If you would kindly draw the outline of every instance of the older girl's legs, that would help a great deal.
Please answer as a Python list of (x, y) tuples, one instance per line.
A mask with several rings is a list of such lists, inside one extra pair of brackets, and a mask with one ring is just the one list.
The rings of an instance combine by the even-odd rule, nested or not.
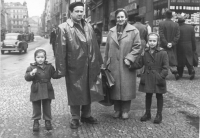
[(145, 99), (145, 103), (146, 111), (144, 115), (142, 116), (140, 120), (142, 121), (146, 121), (151, 119), (151, 109), (152, 97), (153, 93), (147, 93)]

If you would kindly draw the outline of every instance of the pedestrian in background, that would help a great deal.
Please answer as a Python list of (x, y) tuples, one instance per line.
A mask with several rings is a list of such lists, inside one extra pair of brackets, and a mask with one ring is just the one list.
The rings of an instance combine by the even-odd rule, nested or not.
[(146, 97), (145, 102), (146, 110), (145, 114), (141, 117), (140, 121), (146, 121), (151, 119), (151, 110), (152, 96), (154, 92), (156, 94), (157, 102), (157, 113), (155, 118), (154, 123), (158, 124), (161, 123), (162, 119), (163, 101), (163, 94), (167, 92), (166, 84), (166, 80), (165, 79), (168, 74), (168, 68), (169, 64), (167, 52), (162, 48), (159, 47), (159, 35), (156, 33), (150, 33), (148, 36), (148, 42), (149, 48), (146, 48), (144, 55), (140, 57), (140, 59), (136, 62), (131, 65), (130, 69), (135, 69), (140, 68), (144, 66), (145, 69), (143, 74), (141, 76), (139, 87), (139, 91), (146, 93)]
[(128, 119), (129, 117), (128, 112), (129, 114), (132, 99), (136, 98), (136, 71), (129, 71), (129, 67), (132, 62), (134, 62), (138, 55), (140, 54), (141, 50), (141, 43), (139, 31), (133, 26), (128, 23), (127, 22), (128, 15), (125, 9), (116, 9), (115, 16), (115, 18), (117, 22), (117, 25), (109, 30), (106, 45), (104, 61), (104, 67), (107, 67), (111, 72), (115, 80), (115, 84), (111, 90), (110, 89), (111, 99), (114, 100), (114, 109), (115, 113), (114, 113), (113, 117), (116, 118), (122, 117), (124, 119)]
[(74, 2), (69, 5), (70, 14), (70, 18), (66, 22), (59, 25), (58, 30), (58, 42), (57, 40), (58, 45), (56, 51), (56, 67), (58, 70), (60, 75), (65, 76), (67, 89), (68, 99), (68, 105), (70, 106), (70, 110), (72, 117), (70, 124), (71, 129), (77, 129), (80, 125), (80, 121), (85, 123), (96, 124), (98, 123), (97, 119), (93, 118), (91, 112), (91, 103), (95, 101), (99, 101), (103, 100), (103, 95), (99, 94), (95, 88), (97, 79), (100, 72), (100, 68), (103, 63), (98, 43), (97, 42), (96, 35), (93, 30), (92, 26), (83, 19), (84, 9), (84, 4), (81, 2)]
[(32, 81), (30, 97), (30, 101), (32, 102), (33, 112), (32, 118), (34, 121), (33, 127), (33, 131), (39, 131), (39, 121), (41, 118), (41, 105), (42, 107), (43, 118), (45, 121), (45, 126), (47, 130), (52, 130), (51, 119), (52, 121), (51, 108), (51, 100), (54, 99), (55, 99), (53, 85), (52, 87), (51, 81), (50, 83), (51, 78), (56, 79), (60, 78), (52, 65), (46, 61), (46, 56), (47, 58), (46, 52), (44, 49), (40, 49), (40, 48), (36, 50), (34, 54), (35, 63), (31, 63), (29, 67), (27, 69), (25, 75), (25, 80), (28, 81)]
[(196, 46), (195, 33), (193, 26), (188, 24), (185, 24), (185, 20), (184, 17), (180, 17), (178, 20), (178, 21), (180, 28), (180, 38), (178, 42), (177, 48), (177, 52), (178, 66), (177, 68), (179, 76), (182, 77), (183, 75), (184, 66), (186, 66), (188, 70), (188, 72), (190, 76), (190, 80), (193, 80), (195, 76), (195, 71), (193, 65), (193, 55), (196, 50)]
[(55, 49), (56, 45), (56, 30), (55, 26), (54, 26), (50, 35), (50, 44), (52, 45), (52, 49), (55, 57), (55, 51), (56, 47)]
[[(147, 26), (141, 23), (142, 19), (143, 18), (139, 15), (137, 16), (135, 16), (135, 23), (133, 25), (139, 30), (140, 34), (141, 43), (142, 49), (142, 53), (144, 53), (144, 50), (146, 46), (147, 38), (148, 33)], [(142, 69), (138, 69), (137, 72), (137, 76), (140, 77), (144, 70), (144, 68), (140, 68)]]
[(166, 20), (159, 23), (159, 32), (161, 43), (161, 45), (160, 46), (166, 50), (169, 58), (169, 63), (170, 69), (172, 73), (173, 74), (174, 74), (176, 80), (180, 79), (179, 78), (179, 75), (177, 69), (177, 64), (178, 66), (177, 59), (177, 44), (180, 37), (180, 31), (178, 23), (176, 23), (171, 20), (172, 16), (172, 11), (170, 10), (168, 10), (165, 12)]
[(146, 21), (145, 24), (147, 27), (147, 31), (149, 35), (152, 31), (150, 24), (149, 26), (149, 21)]

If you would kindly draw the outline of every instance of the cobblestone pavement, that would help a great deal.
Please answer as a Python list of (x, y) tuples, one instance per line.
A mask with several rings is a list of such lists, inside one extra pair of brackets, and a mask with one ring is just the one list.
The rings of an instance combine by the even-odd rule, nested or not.
[[(52, 80), (53, 86), (54, 86), (56, 99), (52, 101), (52, 113), (53, 117), (52, 124), (54, 128), (53, 130), (49, 132), (45, 130), (43, 120), (39, 121), (41, 125), (39, 133), (32, 133), (32, 121), (30, 120), (32, 112), (31, 102), (29, 100), (31, 82), (30, 84), (24, 80), (24, 74), (26, 69), (26, 65), (23, 71), (19, 70), (15, 75), (11, 74), (7, 74), (7, 77), (3, 77), (1, 81), (0, 92), (0, 138), (199, 138), (199, 118), (198, 114), (199, 98), (199, 89), (200, 71), (199, 67), (196, 71), (197, 73), (195, 81), (189, 81), (186, 73), (184, 78), (176, 82), (171, 74), (167, 77), (167, 84), (169, 92), (165, 94), (164, 99), (163, 122), (158, 125), (152, 123), (156, 113), (156, 100), (155, 96), (153, 97), (152, 114), (152, 120), (143, 123), (139, 121), (144, 112), (144, 104), (145, 94), (138, 92), (137, 94), (137, 98), (133, 100), (130, 113), (130, 117), (128, 120), (114, 119), (112, 118), (113, 110), (113, 106), (109, 107), (105, 107), (97, 103), (92, 103), (92, 112), (94, 117), (98, 119), (99, 123), (98, 125), (83, 124), (76, 130), (71, 130), (69, 127), (70, 115), (69, 108), (67, 104), (67, 96), (64, 78), (57, 80)], [(54, 62), (51, 58), (50, 62)]]

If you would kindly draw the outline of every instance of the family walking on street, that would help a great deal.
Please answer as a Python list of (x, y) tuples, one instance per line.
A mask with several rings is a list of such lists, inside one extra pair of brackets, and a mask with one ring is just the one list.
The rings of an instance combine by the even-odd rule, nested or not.
[[(193, 59), (192, 55), (196, 48), (194, 37), (194, 33), (191, 27), (184, 24), (184, 19), (179, 19), (179, 24), (175, 23), (171, 20), (172, 14), (171, 10), (166, 11), (166, 20), (160, 23), (159, 30), (159, 34), (150, 31), (147, 27), (141, 23), (141, 16), (136, 17), (136, 23), (132, 25), (128, 23), (128, 15), (126, 10), (122, 8), (116, 10), (115, 13), (116, 26), (112, 27), (109, 31), (105, 48), (105, 56), (103, 61), (96, 35), (91, 25), (83, 19), (84, 9), (84, 4), (81, 2), (74, 2), (69, 5), (70, 17), (66, 22), (60, 24), (56, 30), (56, 34), (52, 33), (52, 37), (56, 35), (56, 40), (52, 39), (51, 43), (54, 50), (56, 71), (51, 64), (46, 61), (47, 54), (44, 49), (39, 48), (34, 52), (35, 63), (31, 63), (25, 74), (26, 81), (32, 81), (30, 99), (33, 109), (32, 119), (34, 120), (33, 127), (33, 131), (39, 131), (39, 122), (42, 113), (45, 121), (46, 130), (52, 130), (51, 119), (51, 100), (54, 99), (54, 91), (50, 80), (65, 77), (66, 86), (67, 90), (68, 104), (70, 108), (71, 117), (70, 126), (71, 129), (76, 129), (80, 126), (80, 122), (92, 124), (97, 124), (98, 120), (92, 116), (91, 102), (100, 102), (105, 98), (105, 93), (103, 93), (99, 79), (101, 79), (101, 68), (106, 68), (114, 79), (114, 86), (109, 89), (110, 97), (114, 104), (113, 118), (129, 119), (129, 114), (131, 106), (131, 100), (136, 98), (137, 87), (136, 84), (137, 76), (140, 77), (140, 81), (138, 91), (142, 92), (146, 94), (144, 101), (145, 105), (145, 113), (140, 119), (141, 123), (151, 119), (151, 111), (152, 97), (155, 92), (157, 103), (157, 113), (153, 122), (159, 125), (162, 121), (163, 99), (163, 94), (167, 93), (166, 79), (169, 68), (177, 80), (183, 75), (183, 68), (186, 65), (191, 76), (190, 79), (194, 79), (195, 72), (193, 66)], [(186, 31), (184, 26), (187, 26)], [(41, 114), (41, 105), (42, 107), (42, 112)]]

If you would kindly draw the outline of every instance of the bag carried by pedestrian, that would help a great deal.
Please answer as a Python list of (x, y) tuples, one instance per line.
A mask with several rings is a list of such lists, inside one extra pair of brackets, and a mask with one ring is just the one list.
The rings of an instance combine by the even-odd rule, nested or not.
[(197, 52), (194, 52), (193, 55), (193, 66), (196, 67), (198, 66), (198, 56)]
[(100, 101), (99, 103), (105, 106), (112, 106), (114, 103), (112, 99), (110, 99), (110, 88), (111, 90), (114, 85), (115, 85), (115, 81), (111, 73), (109, 72), (111, 71), (105, 68), (103, 68), (102, 70), (101, 68), (102, 78), (103, 92), (104, 96), (104, 100)]

